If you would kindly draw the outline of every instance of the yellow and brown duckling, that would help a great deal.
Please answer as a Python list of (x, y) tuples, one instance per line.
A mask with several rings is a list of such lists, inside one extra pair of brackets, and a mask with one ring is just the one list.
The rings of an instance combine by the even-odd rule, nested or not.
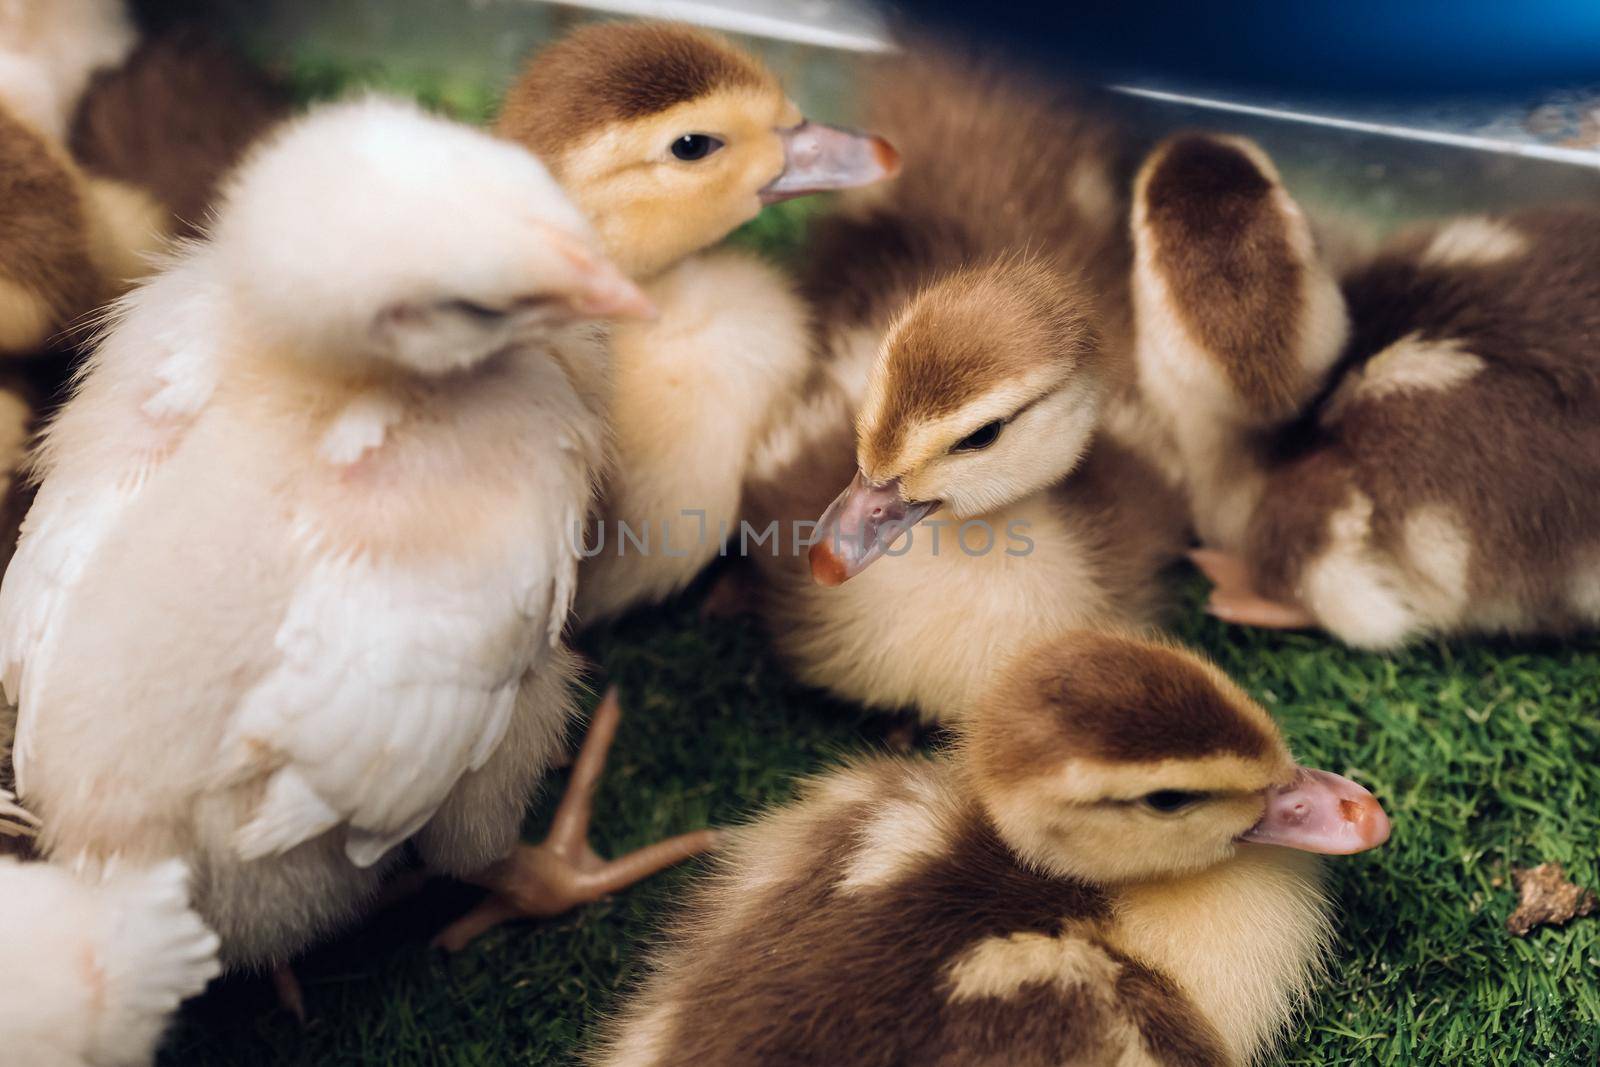
[(1313, 853), (1353, 853), (1379, 845), (1388, 837), (1389, 822), (1371, 793), (1346, 778), (1297, 766), (1270, 717), (1213, 666), (1178, 648), (1105, 633), (1081, 632), (1054, 637), (1013, 662), (962, 726), (954, 752), (937, 758), (876, 758), (813, 779), (795, 801), (736, 831), (720, 853), (720, 869), (697, 894), (641, 991), (618, 1019), (597, 1062), (612, 1067), (690, 1067), (945, 1064), (1246, 1065), (1271, 1047), (1303, 1002), (1330, 942), (1330, 906)]
[(1255, 145), (1233, 138), (1186, 134), (1158, 147), (1139, 176), (1135, 213), (1138, 356), (1143, 390), (1166, 420), (1178, 448), (1204, 549), (1195, 558), (1216, 582), (1210, 610), (1223, 619), (1264, 626), (1320, 626), (1352, 646), (1384, 650), (1430, 634), (1562, 632), (1600, 622), (1600, 367), (1592, 343), (1600, 331), (1600, 212), (1583, 208), (1536, 209), (1496, 218), (1460, 218), (1406, 232), (1342, 273), (1332, 269), (1269, 159)]
[(648, 22), (602, 22), (582, 27), (534, 55), (506, 98), (495, 129), (536, 152), (598, 229), (609, 257), (636, 279), (650, 277), (713, 244), (758, 213), (764, 204), (808, 193), (865, 184), (892, 173), (897, 164), (893, 150), (882, 140), (806, 121), (770, 70), (720, 35), (678, 23)]
[[(619, 326), (612, 334), (614, 377), (612, 416), (616, 461), (579, 585), (575, 615), (588, 623), (681, 590), (717, 553), (724, 531), (736, 525), (745, 471), (778, 399), (797, 387), (809, 354), (809, 314), (787, 278), (757, 257), (734, 249), (699, 255), (772, 202), (808, 193), (870, 183), (895, 172), (896, 154), (883, 140), (806, 121), (766, 66), (721, 36), (684, 25), (658, 22), (604, 22), (583, 27), (536, 54), (508, 95), (495, 129), (535, 150), (593, 223), (610, 258), (640, 282), (661, 313), (657, 322)], [(649, 539), (648, 551), (626, 551), (620, 524)]]
[(210, 219), (225, 178), (259, 137), (291, 114), (288, 92), (233, 50), (195, 27), (168, 31), (143, 41), (122, 63), (100, 70), (90, 81), (74, 112), (69, 143), (76, 159), (87, 172), (135, 187), (164, 207), (171, 232), (187, 237), (198, 235)]
[(161, 245), (166, 229), (154, 204), (128, 186), (86, 175), (66, 146), (71, 117), (95, 72), (122, 61), (138, 40), (121, 0), (15, 0), (0, 7), (0, 239), (0, 356), (34, 355), (60, 338), (63, 331), (148, 272), (143, 256)]
[(0, 356), (36, 355), (93, 310), (120, 293), (150, 269), (144, 257), (165, 242), (165, 227), (159, 211), (151, 201), (126, 185), (85, 176), (62, 145), (0, 100), (0, 222)]
[(1114, 192), (1118, 138), (1090, 107), (982, 61), (916, 57), (890, 68), (874, 95), (871, 122), (905, 150), (906, 173), (819, 228), (806, 283), (819, 314), (822, 349), (781, 430), (768, 439), (747, 490), (757, 522), (778, 521), (780, 533), (822, 514), (807, 561), (802, 539), (756, 555), (767, 575), (763, 609), (779, 648), (804, 680), (883, 708), (914, 706), (925, 719), (956, 718), (975, 705), (995, 662), (1046, 635), (1077, 627), (1148, 625), (1164, 607), (1161, 573), (1186, 545), (1183, 500), (1152, 464), (1113, 432), (1111, 414), (1129, 403), (1133, 375), (1129, 348), (1126, 216)]
[(156, 207), (127, 186), (86, 176), (63, 144), (68, 118), (94, 69), (120, 60), (135, 38), (120, 3), (113, 0), (22, 0), (0, 6), (0, 358), (16, 360), (0, 374), (0, 569), (9, 561), (31, 493), (20, 475), (41, 399), (57, 393), (70, 371), (70, 351), (85, 338), (91, 314), (148, 270), (144, 257), (165, 239)]
[[(156, 206), (127, 186), (86, 176), (62, 143), (71, 111), (94, 69), (121, 59), (135, 39), (120, 3), (109, 0), (66, 0), (53, 4), (25, 0), (0, 10), (0, 358), (21, 359), (72, 347), (85, 336), (90, 315), (148, 270), (144, 257), (165, 241), (164, 227)], [(9, 366), (0, 378), (0, 567), (9, 561), (30, 495), (19, 477), (42, 397), (54, 392), (70, 370), (65, 358)]]

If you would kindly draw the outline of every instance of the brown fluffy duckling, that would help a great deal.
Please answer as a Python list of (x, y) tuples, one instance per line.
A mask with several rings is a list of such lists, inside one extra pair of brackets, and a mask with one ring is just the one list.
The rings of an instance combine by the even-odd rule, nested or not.
[(648, 22), (601, 22), (581, 27), (535, 55), (505, 98), (496, 131), (533, 149), (596, 226), (610, 259), (636, 278), (647, 278), (720, 240), (769, 203), (817, 191), (861, 185), (892, 174), (898, 160), (884, 141), (807, 121), (766, 66), (719, 35), (679, 23)]
[(61, 331), (148, 272), (143, 256), (161, 245), (165, 228), (153, 203), (125, 185), (86, 176), (65, 147), (71, 116), (94, 72), (122, 61), (137, 39), (121, 0), (12, 0), (0, 7), (0, 356), (33, 354), (58, 337)]
[(137, 40), (121, 0), (11, 0), (0, 7), (0, 356), (33, 355), (60, 338), (64, 330), (148, 271), (141, 257), (159, 245), (165, 231), (154, 205), (124, 185), (86, 177), (65, 146), (71, 115), (94, 71), (121, 61)]
[(962, 726), (962, 742), (947, 757), (870, 759), (810, 781), (798, 800), (737, 831), (720, 854), (720, 869), (698, 893), (653, 973), (613, 1027), (598, 1062), (611, 1067), (689, 1067), (947, 1064), (1248, 1064), (1270, 1048), (1303, 1001), (1330, 940), (1330, 910), (1313, 853), (1353, 853), (1382, 844), (1389, 821), (1372, 795), (1346, 778), (1297, 766), (1270, 717), (1210, 664), (1177, 648), (1100, 632), (1057, 636), (1013, 662)]
[[(590, 623), (680, 590), (712, 559), (739, 514), (741, 483), (777, 400), (797, 387), (809, 354), (809, 315), (785, 276), (753, 255), (729, 249), (697, 256), (775, 200), (876, 181), (896, 170), (896, 154), (883, 140), (805, 121), (768, 68), (723, 37), (685, 25), (655, 22), (606, 22), (584, 26), (535, 55), (507, 96), (496, 130), (535, 149), (594, 224), (610, 257), (641, 282), (661, 313), (657, 322), (620, 326), (613, 333), (613, 425), (616, 460), (580, 582), (575, 614)], [(649, 549), (629, 551), (620, 524), (648, 540)]]
[[(72, 346), (85, 336), (80, 330), (92, 312), (147, 270), (143, 257), (164, 239), (158, 211), (137, 193), (119, 184), (86, 177), (62, 145), (69, 114), (94, 68), (120, 59), (135, 39), (120, 3), (115, 0), (17, 0), (0, 6), (0, 357), (26, 357)], [(37, 399), (55, 392), (69, 372), (68, 360), (50, 359), (8, 367), (0, 377), (0, 568), (9, 560), (30, 493), (18, 476), (38, 409)]]
[(160, 213), (153, 203), (129, 187), (85, 176), (62, 146), (0, 99), (0, 264), (0, 356), (34, 355), (97, 307), (117, 295), (149, 269), (145, 255), (161, 246), (166, 234)]
[(1216, 582), (1210, 609), (1224, 619), (1266, 626), (1319, 625), (1352, 646), (1386, 650), (1425, 634), (1557, 632), (1600, 622), (1600, 367), (1592, 343), (1600, 331), (1600, 212), (1580, 208), (1531, 210), (1498, 218), (1459, 218), (1402, 234), (1363, 261), (1336, 275), (1271, 163), (1255, 144), (1230, 138), (1188, 134), (1158, 147), (1139, 176), (1135, 214), (1138, 353), (1142, 386), (1176, 441), (1205, 550), (1195, 556)]
[(806, 282), (819, 314), (823, 349), (779, 432), (767, 441), (748, 490), (757, 521), (778, 521), (781, 531), (822, 514), (807, 563), (802, 539), (756, 555), (768, 574), (764, 611), (780, 650), (805, 680), (878, 707), (914, 706), (926, 719), (956, 717), (974, 706), (996, 661), (1047, 634), (1084, 626), (1149, 624), (1160, 613), (1163, 568), (1183, 550), (1186, 523), (1181, 501), (1158, 471), (1114, 432), (1113, 413), (1129, 405), (1132, 375), (1127, 326), (1127, 244), (1121, 203), (1113, 193), (1118, 141), (1091, 109), (990, 64), (924, 56), (891, 66), (874, 95), (871, 121), (905, 151), (906, 173), (819, 228)]
[(292, 104), (284, 90), (236, 52), (196, 28), (182, 28), (144, 40), (121, 64), (100, 70), (89, 83), (74, 113), (69, 143), (77, 160), (88, 172), (136, 187), (163, 205), (174, 233), (194, 237), (209, 220), (223, 180), (260, 136), (290, 114)]

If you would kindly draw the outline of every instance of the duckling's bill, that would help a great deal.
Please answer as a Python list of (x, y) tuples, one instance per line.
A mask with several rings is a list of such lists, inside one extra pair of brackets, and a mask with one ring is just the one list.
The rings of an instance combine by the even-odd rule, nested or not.
[(1267, 792), (1267, 808), (1261, 820), (1241, 837), (1241, 841), (1275, 845), (1311, 852), (1332, 855), (1353, 854), (1383, 845), (1390, 835), (1390, 821), (1375, 797), (1362, 786), (1333, 772), (1302, 768), (1293, 781)]
[(939, 501), (906, 501), (898, 478), (874, 485), (859, 471), (850, 484), (830, 505), (818, 521), (809, 557), (813, 579), (823, 586), (837, 586), (857, 574), (881, 556), (906, 532), (938, 507)]
[(882, 137), (804, 120), (793, 127), (778, 132), (784, 146), (785, 166), (777, 178), (759, 191), (762, 204), (768, 204), (820, 192), (862, 186), (893, 177), (900, 169), (900, 154)]

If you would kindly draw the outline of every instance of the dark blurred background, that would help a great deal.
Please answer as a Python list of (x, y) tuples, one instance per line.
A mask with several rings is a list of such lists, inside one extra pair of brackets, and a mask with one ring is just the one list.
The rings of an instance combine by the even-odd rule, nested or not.
[(1445, 0), (1182, 3), (1170, 1), (1047, 4), (906, 0), (889, 7), (853, 0), (596, 0), (578, 5), (530, 0), (132, 0), (151, 29), (199, 19), (210, 23), (291, 84), (302, 98), (327, 97), (359, 84), (410, 92), (470, 120), (488, 118), (521, 57), (540, 41), (583, 19), (654, 10), (687, 16), (738, 34), (763, 53), (808, 111), (848, 122), (859, 66), (901, 32), (954, 34), (1007, 49), (1054, 77), (1117, 86), (1130, 124), (1152, 137), (1186, 125), (1229, 130), (1261, 140), (1303, 200), (1380, 232), (1416, 218), (1554, 200), (1600, 198), (1600, 0)]

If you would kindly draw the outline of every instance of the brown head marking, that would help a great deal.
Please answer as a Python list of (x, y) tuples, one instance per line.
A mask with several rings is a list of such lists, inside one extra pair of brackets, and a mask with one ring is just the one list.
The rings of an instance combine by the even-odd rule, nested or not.
[(1196, 658), (1177, 649), (1084, 630), (1052, 644), (1028, 659), (1002, 687), (998, 698), (1022, 707), (1043, 705), (1051, 712), (1046, 721), (1040, 755), (1050, 752), (1117, 762), (1152, 762), (1168, 759), (1197, 759), (1226, 753), (1252, 759), (1270, 756), (1278, 742), (1239, 705), (1245, 698), (1220, 686), (1218, 677)]
[(734, 88), (778, 91), (774, 77), (760, 63), (717, 34), (670, 22), (605, 22), (583, 26), (535, 55), (508, 92), (496, 125), (497, 133), (525, 144), (549, 162), (577, 142), (611, 124), (645, 117), (718, 90)]
[(885, 402), (871, 433), (860, 442), (864, 460), (871, 466), (895, 457), (913, 426), (951, 414), (998, 385), (1054, 363), (1069, 368), (1093, 358), (1098, 338), (1087, 306), (1076, 286), (1057, 270), (1035, 259), (1017, 258), (954, 271), (923, 289), (913, 298), (887, 338), (882, 371)]

